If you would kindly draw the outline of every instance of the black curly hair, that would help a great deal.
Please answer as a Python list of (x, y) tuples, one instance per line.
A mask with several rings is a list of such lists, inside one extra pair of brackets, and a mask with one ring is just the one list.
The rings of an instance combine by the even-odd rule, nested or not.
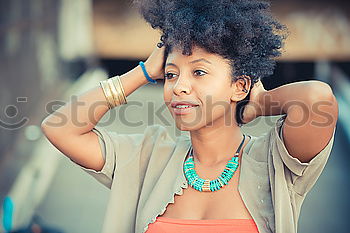
[[(251, 88), (262, 78), (272, 74), (275, 67), (275, 58), (281, 55), (281, 49), (289, 33), (287, 27), (276, 20), (272, 15), (270, 9), (270, 2), (254, 0), (140, 0), (132, 1), (145, 20), (155, 29), (160, 29), (162, 33), (161, 40), (165, 46), (165, 56), (164, 65), (168, 55), (174, 47), (181, 48), (183, 55), (191, 55), (193, 46), (197, 46), (211, 53), (217, 54), (230, 62), (232, 82), (236, 82), (238, 78), (249, 76), (252, 82)], [(236, 121), (239, 126), (243, 125), (242, 118), (244, 107), (249, 101), (250, 93), (245, 98), (237, 103), (236, 108)]]

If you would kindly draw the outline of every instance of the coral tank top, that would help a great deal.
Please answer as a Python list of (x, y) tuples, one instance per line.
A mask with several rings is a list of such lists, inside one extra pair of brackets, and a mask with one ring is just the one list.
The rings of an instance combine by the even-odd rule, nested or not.
[(148, 227), (146, 233), (205, 233), (230, 233), (234, 232), (241, 233), (259, 233), (257, 226), (253, 219), (206, 219), (202, 220), (182, 219), (177, 219), (158, 216), (155, 222), (151, 223)]

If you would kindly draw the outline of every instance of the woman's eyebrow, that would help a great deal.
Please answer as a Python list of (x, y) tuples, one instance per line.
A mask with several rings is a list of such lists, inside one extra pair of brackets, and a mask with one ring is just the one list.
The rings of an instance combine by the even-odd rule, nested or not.
[[(190, 64), (198, 62), (203, 61), (207, 63), (212, 64), (211, 62), (203, 58), (199, 58), (201, 59), (194, 60), (188, 63), (192, 63)], [(173, 66), (178, 67), (173, 63), (166, 63), (165, 67), (166, 66)]]
[(207, 60), (203, 58), (202, 58), (195, 60), (188, 63), (194, 63), (198, 62), (203, 61), (207, 63), (212, 64), (212, 63)]
[(173, 66), (178, 67), (173, 63), (166, 63), (165, 67), (169, 66)]

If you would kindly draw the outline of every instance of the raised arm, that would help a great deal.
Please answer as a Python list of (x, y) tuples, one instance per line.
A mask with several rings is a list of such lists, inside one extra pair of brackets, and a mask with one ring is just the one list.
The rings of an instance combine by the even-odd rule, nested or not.
[(293, 157), (297, 158), (302, 162), (309, 162), (327, 145), (331, 138), (335, 129), (338, 116), (338, 104), (330, 86), (326, 83), (321, 81), (314, 80), (310, 81), (303, 81), (286, 84), (282, 86), (267, 91), (257, 85), (257, 89), (259, 93), (254, 95), (256, 97), (254, 107), (258, 107), (257, 116), (267, 116), (285, 114), (287, 115), (282, 130), (283, 139), (287, 150)]
[[(53, 145), (65, 155), (75, 162), (87, 168), (93, 169), (97, 171), (101, 170), (105, 162), (103, 158), (97, 136), (92, 130), (109, 109), (103, 90), (98, 83), (96, 86), (80, 95), (75, 99), (67, 103), (45, 118), (41, 125), (42, 130), (44, 134)], [(128, 96), (138, 88), (148, 83), (148, 81), (144, 75), (140, 65), (119, 77), (125, 92), (125, 96)], [(162, 79), (161, 66), (164, 52), (164, 48), (160, 48), (156, 47), (151, 55), (145, 63), (146, 70), (153, 79)]]

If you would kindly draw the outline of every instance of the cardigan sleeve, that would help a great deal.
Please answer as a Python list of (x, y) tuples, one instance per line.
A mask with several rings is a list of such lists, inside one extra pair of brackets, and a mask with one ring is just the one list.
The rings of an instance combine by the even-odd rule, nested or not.
[(333, 145), (335, 133), (335, 128), (333, 134), (327, 145), (314, 157), (308, 162), (302, 162), (297, 158), (290, 155), (284, 143), (283, 138), (282, 129), (285, 119), (287, 115), (284, 115), (276, 121), (275, 127), (272, 130), (271, 138), (272, 146), (274, 149), (273, 156), (280, 156), (281, 159), (284, 165), (290, 172), (290, 178), (286, 182), (290, 182), (290, 186), (293, 187), (294, 191), (300, 195), (304, 195), (311, 190), (314, 185), (321, 174), (327, 162), (331, 152)]
[[(172, 140), (167, 133), (165, 128), (160, 125), (156, 124), (154, 125), (147, 126), (143, 133), (131, 134), (122, 134), (115, 131), (110, 131), (100, 126), (96, 126), (91, 130), (98, 136), (98, 140), (105, 163), (101, 170), (99, 171), (87, 168), (71, 160), (81, 169), (95, 178), (95, 179), (108, 188), (111, 189), (116, 170), (130, 163), (136, 156), (140, 156), (142, 150), (145, 157), (150, 155), (149, 151), (151, 151), (157, 140), (168, 139)], [(144, 158), (145, 162), (149, 158)]]

